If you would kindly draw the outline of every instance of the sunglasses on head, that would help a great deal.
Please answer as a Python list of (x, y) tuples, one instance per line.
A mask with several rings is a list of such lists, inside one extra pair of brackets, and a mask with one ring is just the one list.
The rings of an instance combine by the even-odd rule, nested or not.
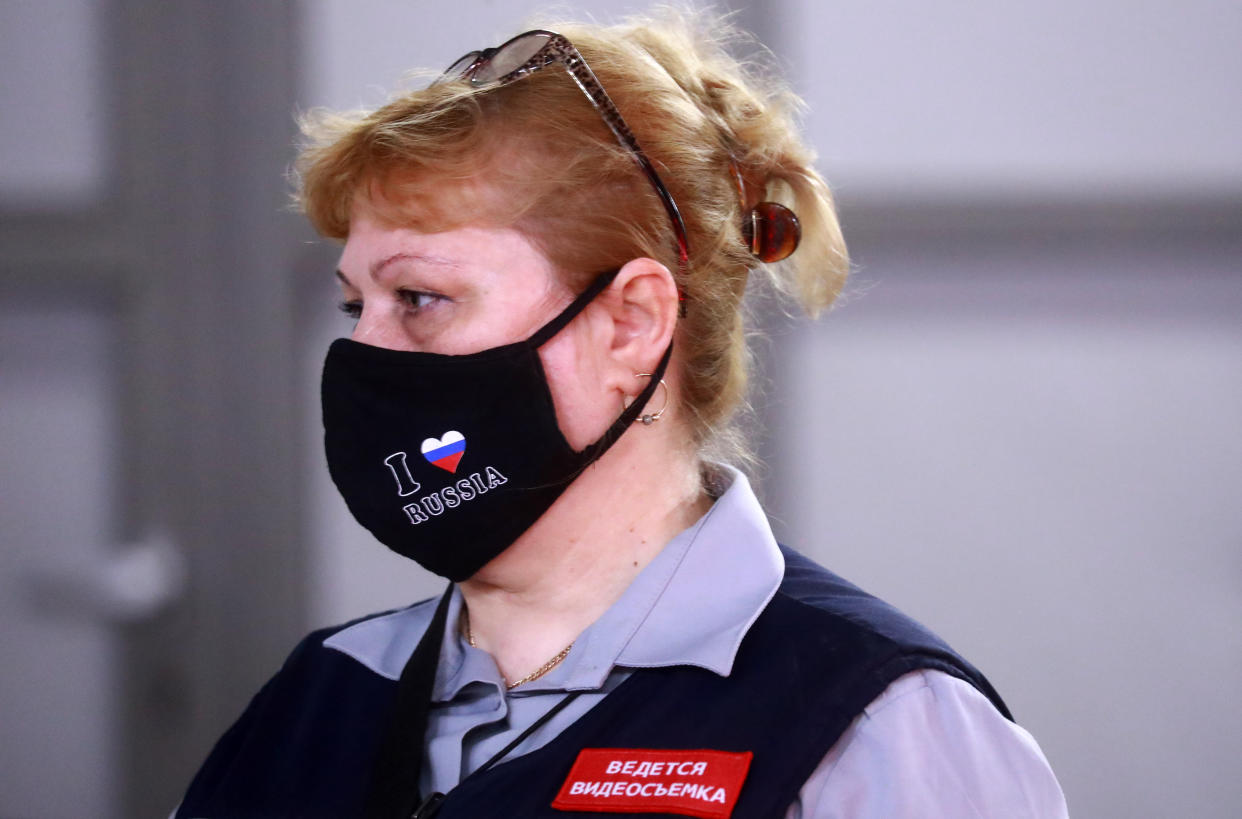
[(499, 46), (469, 53), (452, 64), (439, 81), (464, 80), (477, 87), (506, 84), (553, 64), (563, 67), (590, 101), (619, 142), (630, 154), (658, 195), (669, 217), (676, 240), (679, 265), (684, 271), (688, 262), (688, 243), (686, 229), (675, 200), (644, 153), (623, 117), (577, 49), (563, 35), (543, 30), (534, 30), (517, 35)]

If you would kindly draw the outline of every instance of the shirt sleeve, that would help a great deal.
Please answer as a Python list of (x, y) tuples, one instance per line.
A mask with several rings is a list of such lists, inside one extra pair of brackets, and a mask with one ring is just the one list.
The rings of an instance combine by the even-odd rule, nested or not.
[(1001, 716), (986, 698), (968, 683), (938, 670), (912, 671), (896, 680), (856, 718), (813, 773), (786, 814), (786, 819), (907, 819), (926, 817), (1068, 819), (1064, 795), (1040, 748), (1028, 732)]

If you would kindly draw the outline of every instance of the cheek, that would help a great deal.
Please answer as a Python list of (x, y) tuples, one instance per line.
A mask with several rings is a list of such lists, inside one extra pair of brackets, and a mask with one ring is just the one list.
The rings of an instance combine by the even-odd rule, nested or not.
[(558, 425), (570, 446), (577, 452), (595, 442), (623, 411), (618, 398), (607, 391), (601, 372), (583, 339), (571, 332), (572, 326), (543, 346), (539, 351), (556, 411)]

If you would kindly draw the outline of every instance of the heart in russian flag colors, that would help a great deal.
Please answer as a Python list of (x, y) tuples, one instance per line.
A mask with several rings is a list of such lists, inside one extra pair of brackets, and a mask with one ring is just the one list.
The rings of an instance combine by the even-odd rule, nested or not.
[(459, 431), (451, 430), (446, 432), (439, 438), (427, 438), (423, 440), (420, 448), (424, 458), (433, 465), (454, 474), (467, 446), (464, 436)]

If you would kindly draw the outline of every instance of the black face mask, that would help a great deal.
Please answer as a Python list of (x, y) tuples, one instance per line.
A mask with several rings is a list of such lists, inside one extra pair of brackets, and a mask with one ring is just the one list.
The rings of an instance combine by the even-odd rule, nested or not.
[(580, 472), (600, 457), (636, 419), (658, 386), (671, 354), (671, 344), (643, 391), (597, 441), (576, 453), (561, 433), (538, 349), (580, 313), (615, 278), (617, 270), (602, 275), (562, 312), (525, 341), (460, 356), (390, 350), (339, 338), (330, 346), (323, 371), (322, 400), (326, 452), (330, 474), (354, 516), (384, 544), (453, 582), (467, 579), (504, 550), (542, 516)]

